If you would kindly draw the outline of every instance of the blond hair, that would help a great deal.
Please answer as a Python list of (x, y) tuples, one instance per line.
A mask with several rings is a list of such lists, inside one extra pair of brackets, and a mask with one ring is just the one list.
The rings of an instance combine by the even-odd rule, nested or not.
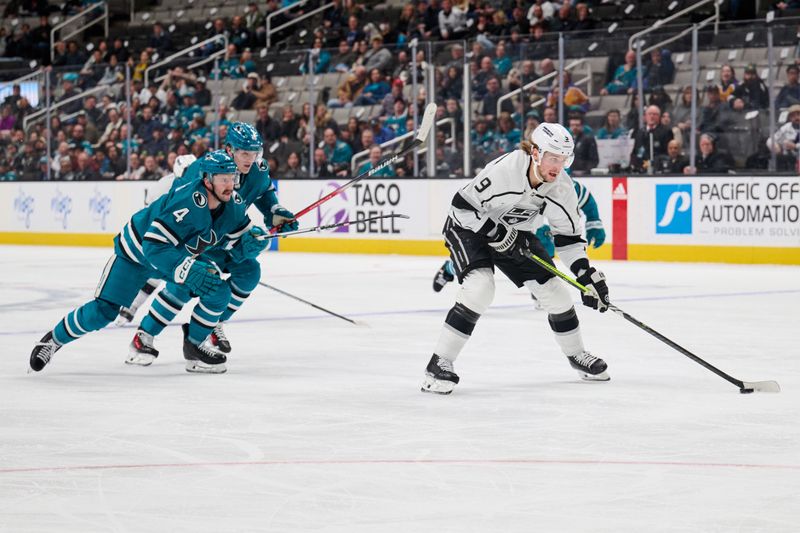
[(531, 155), (532, 155), (532, 150), (535, 148), (539, 149), (537, 148), (539, 147), (532, 142), (528, 140), (522, 140), (519, 145), (519, 149), (523, 150), (526, 154)]

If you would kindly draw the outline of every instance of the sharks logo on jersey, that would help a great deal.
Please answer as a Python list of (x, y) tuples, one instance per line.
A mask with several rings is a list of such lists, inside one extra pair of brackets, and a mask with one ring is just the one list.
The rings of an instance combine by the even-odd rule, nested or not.
[(199, 192), (195, 192), (193, 195), (193, 200), (196, 205), (201, 208), (205, 207), (207, 204), (207, 199), (203, 194)]
[(218, 241), (216, 233), (211, 229), (210, 240), (205, 240), (202, 236), (198, 236), (198, 237), (194, 246), (191, 246), (187, 243), (185, 247), (189, 253), (195, 256), (201, 255), (205, 251), (210, 248), (214, 246)]

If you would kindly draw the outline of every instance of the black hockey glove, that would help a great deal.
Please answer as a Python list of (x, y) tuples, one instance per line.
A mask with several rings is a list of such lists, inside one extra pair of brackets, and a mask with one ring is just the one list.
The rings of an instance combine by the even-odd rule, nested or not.
[(489, 245), (495, 249), (499, 253), (510, 255), (520, 255), (524, 257), (529, 256), (533, 247), (532, 235), (527, 232), (520, 232), (513, 228), (505, 229), (505, 226), (499, 226), (506, 231), (501, 237), (499, 234), (495, 241), (490, 242)]
[(609, 301), (609, 293), (604, 274), (590, 266), (587, 270), (583, 270), (581, 274), (577, 276), (577, 281), (588, 288), (589, 291), (582, 293), (582, 301), (584, 305), (598, 310), (602, 313), (608, 309)]

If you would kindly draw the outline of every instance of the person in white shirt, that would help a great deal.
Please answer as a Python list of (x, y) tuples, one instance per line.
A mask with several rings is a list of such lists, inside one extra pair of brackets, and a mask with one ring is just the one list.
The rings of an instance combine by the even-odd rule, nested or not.
[(422, 386), (424, 392), (450, 394), (460, 379), (454, 370), (453, 363), (470, 337), (479, 318), (488, 308), (494, 296), (494, 272), (495, 266), (516, 285), (527, 288), (549, 315), (550, 326), (563, 353), (582, 379), (592, 381), (608, 381), (607, 364), (585, 350), (572, 297), (565, 283), (536, 263), (530, 256), (535, 255), (554, 265), (552, 260), (534, 234), (542, 216), (548, 220), (554, 237), (555, 248), (561, 260), (590, 291), (582, 295), (583, 304), (603, 312), (609, 308), (608, 289), (604, 275), (589, 264), (576, 192), (572, 180), (565, 171), (574, 160), (574, 142), (569, 132), (559, 124), (542, 123), (534, 130), (530, 140), (524, 140), (519, 148), (492, 161), (473, 179), (454, 195), (443, 232), (446, 245), (449, 249), (460, 285), (455, 304), (450, 310), (427, 368)]

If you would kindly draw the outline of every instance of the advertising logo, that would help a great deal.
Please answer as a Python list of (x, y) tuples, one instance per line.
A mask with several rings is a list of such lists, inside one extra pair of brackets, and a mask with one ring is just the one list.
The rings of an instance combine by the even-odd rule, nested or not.
[[(349, 221), (348, 210), (348, 197), (346, 192), (343, 192), (317, 207), (317, 225), (323, 225), (347, 222)], [(337, 182), (327, 182), (317, 197), (322, 198), (340, 186)], [(349, 232), (349, 226), (343, 226), (332, 231), (338, 233), (345, 233)]]
[(56, 220), (61, 222), (63, 229), (68, 229), (68, 218), (72, 210), (72, 198), (68, 195), (64, 194), (57, 188), (55, 195), (51, 201), (51, 210), (55, 215)]
[(670, 184), (668, 185), (656, 185), (656, 234), (692, 234), (692, 184)]
[(98, 188), (95, 188), (94, 195), (89, 202), (89, 209), (93, 220), (99, 222), (102, 230), (106, 230), (107, 216), (110, 214), (112, 201), (111, 197), (102, 194)]
[(33, 196), (27, 195), (21, 188), (17, 197), (14, 201), (14, 209), (17, 214), (17, 219), (24, 222), (26, 229), (29, 229), (31, 224), (31, 217), (35, 209), (35, 201)]

